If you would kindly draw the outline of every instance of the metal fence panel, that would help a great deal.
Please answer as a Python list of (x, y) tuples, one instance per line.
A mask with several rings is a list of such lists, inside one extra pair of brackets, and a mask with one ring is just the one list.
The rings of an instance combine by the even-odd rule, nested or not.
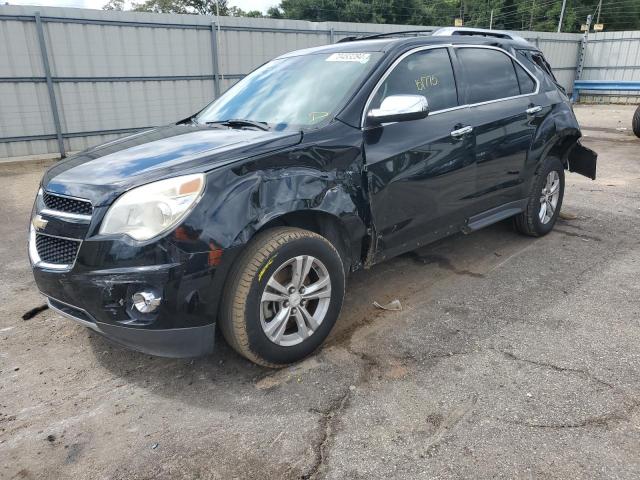
[[(0, 158), (52, 153), (61, 150), (55, 132), (60, 131), (64, 150), (77, 151), (138, 129), (173, 122), (200, 109), (214, 97), (214, 92), (226, 90), (244, 75), (270, 59), (288, 51), (326, 44), (349, 35), (436, 27), (334, 22), (315, 23), (306, 21), (253, 18), (220, 17), (219, 31), (213, 29), (215, 17), (205, 16), (157, 14), (134, 12), (109, 12), (82, 9), (7, 5), (0, 8)], [(637, 79), (640, 74), (640, 32), (614, 32), (594, 34), (590, 38), (583, 78)], [(543, 51), (552, 65), (561, 84), (570, 91), (574, 81), (581, 34), (542, 32), (519, 32)], [(48, 88), (35, 19), (36, 12), (40, 13), (44, 43), (51, 74), (51, 89)], [(57, 129), (52, 107), (54, 102), (59, 119)]]
[[(588, 47), (585, 54), (585, 64), (582, 77), (583, 80), (640, 80), (640, 32), (603, 32), (589, 36)], [(581, 94), (581, 101), (596, 102), (609, 101), (617, 103), (630, 103), (638, 101), (638, 92), (608, 92), (604, 91), (597, 95)]]
[[(23, 22), (0, 20), (0, 77), (19, 77), (44, 76), (44, 74), (37, 37), (35, 22), (31, 22), (27, 23)], [(0, 14), (2, 11), (0, 7)]]

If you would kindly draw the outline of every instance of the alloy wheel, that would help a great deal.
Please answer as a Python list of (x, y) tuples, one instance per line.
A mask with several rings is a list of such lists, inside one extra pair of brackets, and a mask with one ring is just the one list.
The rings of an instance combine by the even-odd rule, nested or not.
[(300, 343), (317, 331), (326, 316), (331, 298), (331, 281), (327, 268), (319, 259), (309, 255), (301, 255), (293, 258), (281, 265), (270, 277), (261, 298), (260, 313), (260, 321), (263, 330), (269, 340), (280, 346), (292, 346)]
[(540, 202), (539, 219), (542, 224), (547, 224), (554, 216), (558, 203), (560, 192), (560, 178), (558, 172), (553, 170), (548, 173), (545, 185), (544, 185), (541, 193)]

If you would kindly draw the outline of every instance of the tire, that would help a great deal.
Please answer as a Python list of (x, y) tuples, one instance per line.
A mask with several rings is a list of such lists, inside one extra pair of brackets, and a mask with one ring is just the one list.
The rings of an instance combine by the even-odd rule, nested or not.
[(632, 122), (632, 128), (633, 132), (636, 136), (640, 138), (640, 106), (638, 106), (634, 114)]
[[(521, 233), (530, 236), (539, 237), (547, 234), (552, 230), (558, 217), (562, 204), (565, 184), (564, 171), (564, 167), (561, 161), (555, 157), (548, 157), (543, 163), (538, 173), (533, 181), (526, 208), (523, 212), (515, 217), (515, 227)], [(557, 197), (553, 194), (547, 192), (547, 179), (557, 179)], [(554, 212), (549, 216), (549, 204)], [(547, 204), (543, 215), (543, 203)], [(548, 200), (542, 201), (543, 197)], [(555, 185), (555, 181), (551, 184)]]
[[(247, 246), (230, 271), (224, 294), (219, 325), (224, 338), (234, 350), (254, 363), (273, 368), (279, 368), (298, 361), (308, 356), (319, 347), (329, 334), (339, 315), (344, 297), (345, 279), (344, 267), (338, 251), (327, 239), (315, 233), (303, 229), (287, 227), (276, 227), (258, 234)], [(294, 275), (294, 269), (299, 266), (309, 272), (299, 283)], [(310, 292), (317, 286), (327, 282), (328, 277), (329, 283), (315, 292)], [(296, 289), (292, 294), (290, 290), (294, 284), (302, 287)]]

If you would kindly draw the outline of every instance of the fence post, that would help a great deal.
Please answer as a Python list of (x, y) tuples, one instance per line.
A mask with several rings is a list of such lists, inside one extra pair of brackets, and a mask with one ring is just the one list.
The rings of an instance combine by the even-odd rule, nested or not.
[[(574, 83), (581, 78), (582, 73), (583, 69), (587, 45), (589, 32), (592, 20), (592, 15), (588, 15), (586, 22), (586, 29), (580, 43), (578, 54), (576, 69), (576, 74), (574, 79)], [(578, 101), (578, 95), (574, 87), (572, 93), (571, 101), (574, 103)]]
[(35, 12), (34, 16), (35, 20), (44, 71), (48, 88), (48, 92), (56, 134), (59, 152), (62, 158), (66, 157), (61, 127), (55, 94), (48, 57), (47, 49), (44, 34), (41, 18), (39, 12)]
[(212, 63), (214, 79), (214, 95), (216, 99), (220, 96), (219, 71), (219, 54), (218, 50), (217, 27), (215, 20), (211, 25), (211, 41), (212, 59)]
[(576, 73), (575, 80), (580, 80), (582, 73), (584, 65), (586, 51), (590, 26), (591, 26), (592, 16), (588, 14), (586, 24), (587, 29), (584, 33), (583, 37), (580, 44), (577, 62)]

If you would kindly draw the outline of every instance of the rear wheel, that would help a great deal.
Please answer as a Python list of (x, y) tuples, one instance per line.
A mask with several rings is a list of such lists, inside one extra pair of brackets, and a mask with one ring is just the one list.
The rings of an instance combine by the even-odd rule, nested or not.
[(271, 367), (280, 367), (298, 361), (312, 353), (326, 338), (336, 321), (341, 308), (344, 294), (345, 276), (341, 257), (331, 243), (322, 236), (306, 230), (286, 227), (270, 229), (258, 235), (247, 247), (232, 270), (225, 291), (219, 325), (226, 340), (237, 352), (256, 363)]
[(558, 158), (551, 157), (546, 159), (534, 181), (532, 187), (525, 210), (515, 218), (516, 229), (523, 234), (533, 236), (543, 236), (552, 230), (560, 211), (564, 193), (564, 167)]
[(632, 124), (633, 133), (638, 137), (640, 137), (640, 107), (639, 105), (635, 112), (633, 117)]

